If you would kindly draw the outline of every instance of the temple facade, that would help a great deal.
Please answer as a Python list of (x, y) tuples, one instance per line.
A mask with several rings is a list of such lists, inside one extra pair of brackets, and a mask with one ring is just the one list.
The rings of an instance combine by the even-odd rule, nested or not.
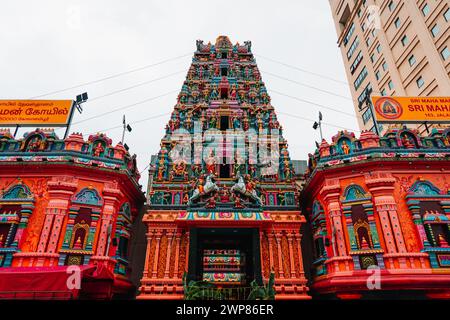
[[(134, 295), (135, 289), (130, 281), (129, 254), (132, 226), (145, 199), (141, 190), (135, 157), (130, 155), (120, 143), (114, 147), (110, 138), (102, 134), (91, 135), (86, 142), (81, 134), (73, 134), (65, 139), (58, 138), (54, 131), (37, 129), (24, 135), (23, 139), (15, 139), (8, 130), (0, 132), (0, 296), (7, 299), (22, 298), (70, 299), (81, 297), (109, 299), (117, 295)], [(70, 285), (68, 279), (72, 273), (80, 275), (81, 283)]]
[(150, 171), (149, 205), (143, 219), (147, 227), (147, 247), (145, 265), (138, 299), (184, 299), (190, 281), (207, 281), (219, 289), (226, 289), (238, 295), (229, 298), (246, 298), (252, 281), (262, 285), (274, 274), (276, 299), (308, 299), (306, 280), (304, 275), (301, 245), (302, 235), (300, 229), (305, 220), (298, 207), (298, 196), (292, 164), (282, 130), (251, 51), (251, 42), (233, 45), (227, 37), (220, 36), (214, 44), (198, 41), (192, 63), (161, 141), (161, 148)]
[(311, 228), (314, 248), (312, 291), (315, 295), (344, 298), (403, 297), (450, 298), (450, 174), (450, 129), (434, 129), (429, 136), (420, 136), (417, 132), (404, 128), (389, 130), (380, 138), (370, 131), (363, 131), (359, 138), (349, 132), (339, 132), (329, 143), (324, 140), (314, 154), (309, 156), (306, 184), (302, 194), (302, 206)]

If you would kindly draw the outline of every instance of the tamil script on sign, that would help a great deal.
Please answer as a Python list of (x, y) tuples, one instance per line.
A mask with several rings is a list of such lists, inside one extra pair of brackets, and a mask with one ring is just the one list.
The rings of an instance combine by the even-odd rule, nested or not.
[(0, 125), (9, 126), (16, 125), (20, 125), (24, 126), (31, 125), (58, 126), (63, 126), (67, 124), (70, 116), (73, 105), (73, 100), (0, 100)]

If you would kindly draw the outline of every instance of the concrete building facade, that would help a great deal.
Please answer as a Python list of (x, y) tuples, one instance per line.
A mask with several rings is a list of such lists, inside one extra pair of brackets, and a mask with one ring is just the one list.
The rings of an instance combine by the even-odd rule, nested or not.
[[(372, 89), (372, 95), (383, 96), (448, 96), (450, 92), (450, 6), (448, 0), (329, 0), (338, 36), (338, 44), (341, 50), (360, 128), (374, 131), (374, 125), (370, 108), (363, 108), (368, 89)], [(418, 126), (419, 132), (427, 131), (427, 127), (423, 124)], [(384, 132), (389, 128), (385, 124), (380, 132)]]

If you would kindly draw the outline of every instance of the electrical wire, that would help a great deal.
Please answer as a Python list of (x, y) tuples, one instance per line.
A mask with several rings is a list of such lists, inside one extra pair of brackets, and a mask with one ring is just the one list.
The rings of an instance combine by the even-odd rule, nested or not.
[(169, 62), (183, 58), (188, 56), (192, 56), (192, 52), (186, 54), (171, 58), (163, 60), (159, 62), (132, 69), (130, 70), (118, 73), (108, 76), (94, 80), (82, 83), (69, 87), (38, 95), (30, 98), (30, 99), (34, 99), (67, 91), (85, 86), (94, 84), (115, 78), (140, 71), (160, 65)]
[(72, 124), (74, 125), (89, 121), (93, 119), (95, 119), (123, 110), (128, 109), (141, 104), (151, 101), (170, 95), (179, 91), (178, 88), (177, 90), (173, 90), (157, 96), (152, 97), (139, 101), (135, 103), (116, 108), (107, 112), (106, 112), (92, 116), (88, 118), (75, 122)]
[(314, 72), (286, 63), (273, 59), (257, 54), (254, 54), (254, 56), (259, 57), (265, 60), (273, 62), (296, 70), (305, 73), (319, 77), (325, 79), (348, 86), (348, 83), (344, 81), (337, 79), (321, 74)]
[(356, 118), (356, 115), (354, 114), (349, 113), (336, 109), (333, 107), (331, 107), (321, 104), (307, 100), (293, 96), (274, 90), (270, 89), (269, 91), (282, 96), (290, 98), (297, 101), (302, 102), (319, 107), (329, 110), (346, 115), (353, 118)]
[(136, 84), (132, 86), (121, 89), (114, 91), (108, 93), (100, 96), (94, 97), (93, 99), (89, 99), (89, 102), (95, 101), (104, 98), (115, 94), (120, 93), (136, 88), (152, 83), (158, 81), (162, 80), (181, 73), (185, 73), (187, 71), (183, 70), (182, 70), (177, 72), (173, 73), (157, 78)]
[(287, 78), (281, 76), (265, 71), (261, 71), (261, 74), (268, 75), (287, 81), (304, 87), (318, 91), (331, 95), (342, 98), (347, 100), (354, 101), (353, 99), (347, 96), (342, 95), (323, 89), (313, 86)]

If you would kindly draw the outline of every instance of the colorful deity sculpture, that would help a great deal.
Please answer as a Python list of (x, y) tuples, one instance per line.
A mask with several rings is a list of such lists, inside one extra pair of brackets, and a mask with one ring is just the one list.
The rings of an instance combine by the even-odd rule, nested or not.
[(211, 91), (209, 99), (215, 101), (213, 100), (218, 100), (219, 98), (219, 94), (218, 90), (217, 85), (213, 85)]
[[(274, 285), (278, 299), (308, 299), (306, 283), (300, 251), (301, 227), (305, 220), (301, 212), (292, 205), (298, 192), (289, 158), (280, 160), (278, 151), (261, 155), (263, 148), (258, 143), (265, 144), (264, 128), (274, 129), (280, 127), (251, 50), (251, 43), (232, 45), (227, 36), (219, 36), (215, 44), (208, 46), (199, 41), (192, 62), (195, 72), (195, 79), (187, 82), (192, 89), (183, 109), (184, 118), (179, 119), (186, 129), (192, 119), (195, 129), (190, 143), (192, 162), (185, 167), (163, 161), (152, 166), (149, 194), (172, 195), (166, 200), (152, 201), (143, 219), (150, 233), (146, 267), (141, 280), (139, 299), (183, 299), (182, 275), (186, 274), (185, 281), (211, 281), (215, 285), (225, 280), (230, 282), (220, 284), (221, 288), (233, 290), (248, 286), (258, 272), (262, 275), (260, 282), (268, 281), (274, 265), (278, 267)], [(193, 261), (202, 261), (210, 257), (207, 252), (220, 252), (232, 252), (233, 263), (242, 263), (238, 270), (245, 270), (243, 276), (230, 271), (236, 267), (227, 261), (219, 267), (195, 265)], [(281, 135), (279, 141), (272, 141), (275, 150), (287, 144)], [(256, 256), (263, 258), (249, 269), (245, 265), (245, 261), (253, 261)], [(260, 252), (244, 249), (248, 245), (252, 248), (261, 248)], [(206, 243), (222, 248), (204, 248)], [(247, 234), (250, 227), (255, 233), (251, 237)], [(277, 250), (270, 245), (281, 244)], [(197, 89), (200, 93), (197, 100), (195, 93)], [(155, 251), (159, 257), (156, 264)], [(238, 252), (245, 252), (245, 258)], [(196, 227), (199, 233), (194, 236)]]
[(342, 151), (345, 155), (348, 155), (350, 152), (350, 148), (346, 140), (343, 140), (342, 143), (341, 147)]
[(100, 157), (102, 154), (104, 150), (104, 148), (101, 142), (97, 142), (97, 143), (94, 148), (93, 151), (93, 155), (96, 157)]
[(206, 170), (208, 174), (216, 174), (217, 159), (213, 150), (211, 150), (205, 162), (206, 164)]

